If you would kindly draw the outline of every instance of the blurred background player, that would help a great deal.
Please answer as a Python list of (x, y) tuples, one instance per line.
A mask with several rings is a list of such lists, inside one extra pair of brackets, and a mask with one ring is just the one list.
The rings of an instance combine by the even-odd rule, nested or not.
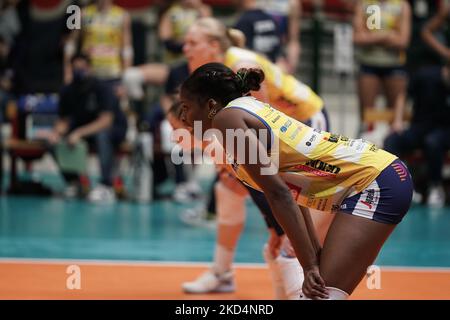
[[(112, 95), (107, 98), (110, 102), (118, 98), (124, 102), (124, 92), (121, 81), (123, 71), (132, 65), (133, 59), (133, 52), (130, 16), (125, 10), (118, 6), (114, 5), (112, 0), (97, 0), (93, 4), (89, 5), (82, 9), (81, 30), (73, 30), (65, 45), (64, 56), (64, 81), (66, 84), (71, 83), (73, 74), (72, 68), (71, 59), (78, 51), (87, 56), (90, 61), (93, 76), (105, 86), (110, 86), (104, 93)], [(103, 183), (95, 187), (91, 192), (89, 197), (100, 201), (104, 198), (109, 201), (114, 190), (109, 182), (109, 178), (104, 177)]]
[(301, 30), (301, 11), (302, 13), (301, 1), (293, 0), (257, 0), (257, 5), (273, 18), (277, 23), (281, 38), (281, 55), (277, 59), (277, 64), (289, 73), (296, 74), (299, 63), (301, 54), (300, 34)]
[[(379, 1), (366, 0), (357, 2), (354, 19), (354, 43), (358, 49), (357, 60), (359, 65), (358, 91), (360, 107), (361, 123), (364, 123), (364, 115), (366, 110), (375, 108), (377, 98), (382, 88), (386, 98), (386, 106), (394, 110), (394, 119), (391, 126), (394, 131), (402, 131), (407, 85), (407, 74), (405, 69), (406, 59), (406, 50), (410, 41), (411, 23), (411, 9), (408, 1), (398, 0), (383, 0)], [(374, 19), (370, 17), (371, 12), (368, 8), (373, 5), (380, 7), (379, 25), (373, 24)], [(360, 132), (372, 129), (373, 123), (367, 128), (361, 127)]]
[(163, 42), (165, 50), (163, 61), (166, 63), (171, 63), (183, 59), (182, 48), (185, 34), (191, 24), (201, 17), (211, 16), (212, 12), (210, 7), (202, 3), (202, 0), (175, 0), (162, 15), (159, 24), (158, 31), (160, 40)]
[(281, 36), (279, 27), (275, 20), (258, 5), (256, 0), (245, 0), (240, 3), (241, 11), (240, 15), (234, 26), (234, 28), (242, 31), (245, 36), (246, 47), (249, 49), (264, 55), (273, 62), (276, 62), (281, 53)]
[(4, 168), (3, 163), (3, 155), (4, 145), (2, 127), (3, 129), (3, 124), (6, 118), (6, 108), (11, 96), (13, 72), (11, 66), (11, 62), (9, 58), (9, 55), (15, 39), (21, 30), (21, 25), (16, 8), (18, 1), (14, 0), (0, 2), (0, 195), (3, 190), (3, 172)]
[(74, 30), (65, 47), (65, 82), (69, 83), (73, 74), (71, 71), (70, 58), (78, 51), (88, 56), (91, 61), (93, 75), (102, 81), (107, 81), (116, 86), (118, 85), (124, 70), (132, 65), (133, 57), (133, 49), (131, 43), (131, 37), (130, 18), (128, 13), (121, 8), (113, 4), (113, 0), (98, 0), (93, 4), (89, 5), (82, 10), (82, 26), (80, 30)]
[(3, 145), (4, 145), (2, 129), (6, 111), (7, 104), (9, 100), (9, 92), (11, 88), (11, 76), (12, 76), (10, 68), (9, 68), (7, 59), (9, 52), (9, 46), (1, 34), (0, 36), (0, 193), (2, 193), (3, 187)]
[[(209, 62), (221, 62), (233, 69), (238, 69), (242, 67), (262, 67), (268, 75), (259, 92), (253, 93), (265, 101), (270, 101), (279, 109), (296, 118), (309, 124), (319, 130), (324, 130), (328, 128), (328, 118), (324, 107), (323, 100), (307, 86), (296, 79), (292, 76), (282, 71), (279, 67), (272, 63), (266, 58), (252, 51), (232, 46), (229, 31), (223, 24), (216, 19), (210, 18), (205, 18), (197, 21), (189, 30), (186, 36), (184, 51), (191, 70), (195, 70), (202, 65)], [(282, 82), (278, 81), (277, 78), (283, 78)]]

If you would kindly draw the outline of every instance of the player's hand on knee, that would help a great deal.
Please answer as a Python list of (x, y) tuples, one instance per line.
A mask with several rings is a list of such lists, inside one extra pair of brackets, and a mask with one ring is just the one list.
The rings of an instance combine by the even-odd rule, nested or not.
[(328, 299), (328, 293), (326, 288), (325, 283), (320, 274), (318, 265), (313, 267), (308, 269), (309, 270), (304, 270), (304, 281), (302, 291), (308, 298), (313, 299)]

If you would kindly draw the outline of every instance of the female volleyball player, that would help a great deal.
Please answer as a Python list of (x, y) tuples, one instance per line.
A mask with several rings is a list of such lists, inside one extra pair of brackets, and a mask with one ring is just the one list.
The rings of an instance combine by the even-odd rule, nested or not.
[[(194, 121), (201, 121), (203, 132), (212, 128), (217, 129), (226, 137), (226, 129), (247, 131), (246, 137), (244, 153), (239, 154), (226, 138), (221, 143), (234, 162), (233, 167), (238, 178), (246, 184), (264, 192), (276, 218), (286, 233), (304, 270), (303, 295), (315, 299), (345, 299), (351, 294), (363, 277), (369, 265), (373, 263), (383, 244), (409, 209), (412, 196), (412, 184), (410, 175), (404, 164), (393, 155), (364, 140), (356, 140), (313, 129), (260, 101), (247, 95), (252, 91), (259, 91), (265, 73), (260, 69), (242, 69), (236, 74), (230, 68), (218, 63), (209, 63), (198, 68), (183, 84), (180, 95), (182, 106), (181, 120), (189, 126), (194, 127)], [(336, 214), (322, 247), (318, 241), (308, 211), (301, 210), (306, 207)], [(248, 162), (250, 150), (266, 151), (253, 163)], [(262, 162), (271, 154), (277, 154), (279, 162)], [(267, 130), (269, 134), (267, 140), (260, 134), (261, 130)], [(234, 147), (238, 144), (233, 136)]]
[[(277, 66), (264, 57), (252, 51), (232, 46), (232, 43), (243, 42), (236, 39), (237, 35), (229, 31), (219, 20), (212, 18), (202, 18), (192, 25), (186, 35), (185, 39), (184, 52), (188, 61), (189, 69), (194, 70), (207, 62), (220, 62), (235, 70), (244, 67), (259, 67), (268, 75), (261, 88), (255, 95), (263, 101), (267, 101), (275, 107), (318, 130), (329, 130), (328, 118), (321, 98), (308, 87), (290, 75), (286, 74)], [(230, 271), (237, 242), (244, 226), (245, 218), (245, 197), (232, 191), (222, 180), (216, 187), (216, 194), (218, 205), (218, 243), (215, 250), (213, 272), (208, 272), (194, 281), (183, 284), (183, 290), (192, 293), (202, 293), (216, 291), (222, 291), (221, 283), (230, 283), (231, 279)], [(283, 251), (283, 256), (278, 256), (275, 249), (281, 241), (282, 232), (276, 222), (272, 223), (270, 218), (271, 214), (269, 205), (261, 193), (249, 187), (250, 195), (269, 223), (271, 235), (269, 242), (264, 251), (264, 256), (273, 274), (278, 269), (287, 270), (283, 266), (293, 264), (290, 256)], [(334, 216), (317, 213), (314, 217), (314, 223), (319, 234), (319, 238), (323, 239)], [(276, 290), (276, 298), (282, 298), (287, 296), (278, 293), (283, 290)], [(293, 294), (286, 297), (296, 297), (295, 290), (289, 290)], [(227, 291), (234, 286), (225, 285)], [(226, 180), (232, 182), (231, 178)]]
[[(188, 293), (231, 292), (235, 290), (234, 277), (232, 270), (233, 259), (238, 240), (244, 226), (245, 215), (245, 198), (250, 194), (265, 219), (270, 235), (268, 243), (264, 248), (263, 255), (268, 264), (276, 300), (300, 299), (301, 287), (303, 276), (301, 267), (296, 258), (291, 245), (287, 240), (282, 229), (274, 218), (269, 205), (263, 194), (249, 187), (246, 187), (230, 173), (230, 169), (223, 165), (223, 159), (215, 158), (215, 162), (218, 163), (219, 181), (215, 186), (217, 215), (217, 236), (213, 267), (193, 281), (183, 283), (183, 290)], [(192, 134), (192, 128), (186, 127), (180, 119), (181, 103), (176, 103), (168, 110), (167, 119), (175, 130), (181, 128), (188, 129)], [(177, 141), (179, 146), (188, 151), (194, 144), (193, 135), (190, 141)], [(203, 142), (202, 148), (208, 147), (209, 143)], [(326, 228), (322, 227), (318, 229), (326, 232)]]

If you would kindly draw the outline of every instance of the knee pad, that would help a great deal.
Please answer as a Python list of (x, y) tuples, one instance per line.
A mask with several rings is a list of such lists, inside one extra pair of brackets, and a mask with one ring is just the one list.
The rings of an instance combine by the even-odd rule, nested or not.
[(326, 287), (328, 291), (329, 295), (329, 299), (327, 300), (347, 300), (349, 296), (349, 294), (342, 290), (334, 287)]
[(300, 299), (300, 297), (304, 280), (304, 275), (303, 270), (299, 262), (296, 257), (286, 257), (279, 255), (276, 259), (276, 263), (278, 267), (281, 277), (283, 284), (285, 293), (288, 300), (296, 300)]
[(273, 257), (266, 244), (263, 251), (264, 258), (268, 264), (272, 279), (276, 300), (296, 300), (300, 299), (301, 291), (304, 279), (303, 269), (302, 268), (296, 257), (286, 257), (282, 255), (275, 257)]
[(274, 295), (276, 300), (288, 300), (286, 295), (282, 278), (280, 271), (276, 262), (276, 258), (270, 253), (269, 248), (266, 243), (263, 248), (263, 256), (268, 266), (272, 282), (272, 286), (274, 291)]
[(220, 182), (215, 183), (216, 206), (217, 214), (217, 221), (219, 224), (228, 225), (232, 226), (233, 225), (243, 224), (245, 222), (246, 214), (245, 202), (246, 196), (242, 196), (234, 192), (228, 188)]
[[(346, 292), (340, 289), (333, 287), (326, 287), (327, 291), (328, 289), (329, 298), (325, 300), (347, 300), (349, 296)], [(312, 300), (308, 298), (303, 294), (301, 294), (300, 300)]]

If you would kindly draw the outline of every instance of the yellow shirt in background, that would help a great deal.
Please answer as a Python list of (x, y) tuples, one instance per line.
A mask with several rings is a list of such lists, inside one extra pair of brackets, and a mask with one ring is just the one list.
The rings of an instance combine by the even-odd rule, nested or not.
[(121, 8), (117, 6), (112, 6), (110, 10), (105, 13), (101, 13), (98, 9), (96, 5), (90, 5), (85, 8), (82, 21), (82, 52), (86, 54), (90, 57), (94, 74), (101, 79), (117, 79), (121, 77), (122, 65), (121, 60), (123, 37), (123, 30), (125, 11)]

